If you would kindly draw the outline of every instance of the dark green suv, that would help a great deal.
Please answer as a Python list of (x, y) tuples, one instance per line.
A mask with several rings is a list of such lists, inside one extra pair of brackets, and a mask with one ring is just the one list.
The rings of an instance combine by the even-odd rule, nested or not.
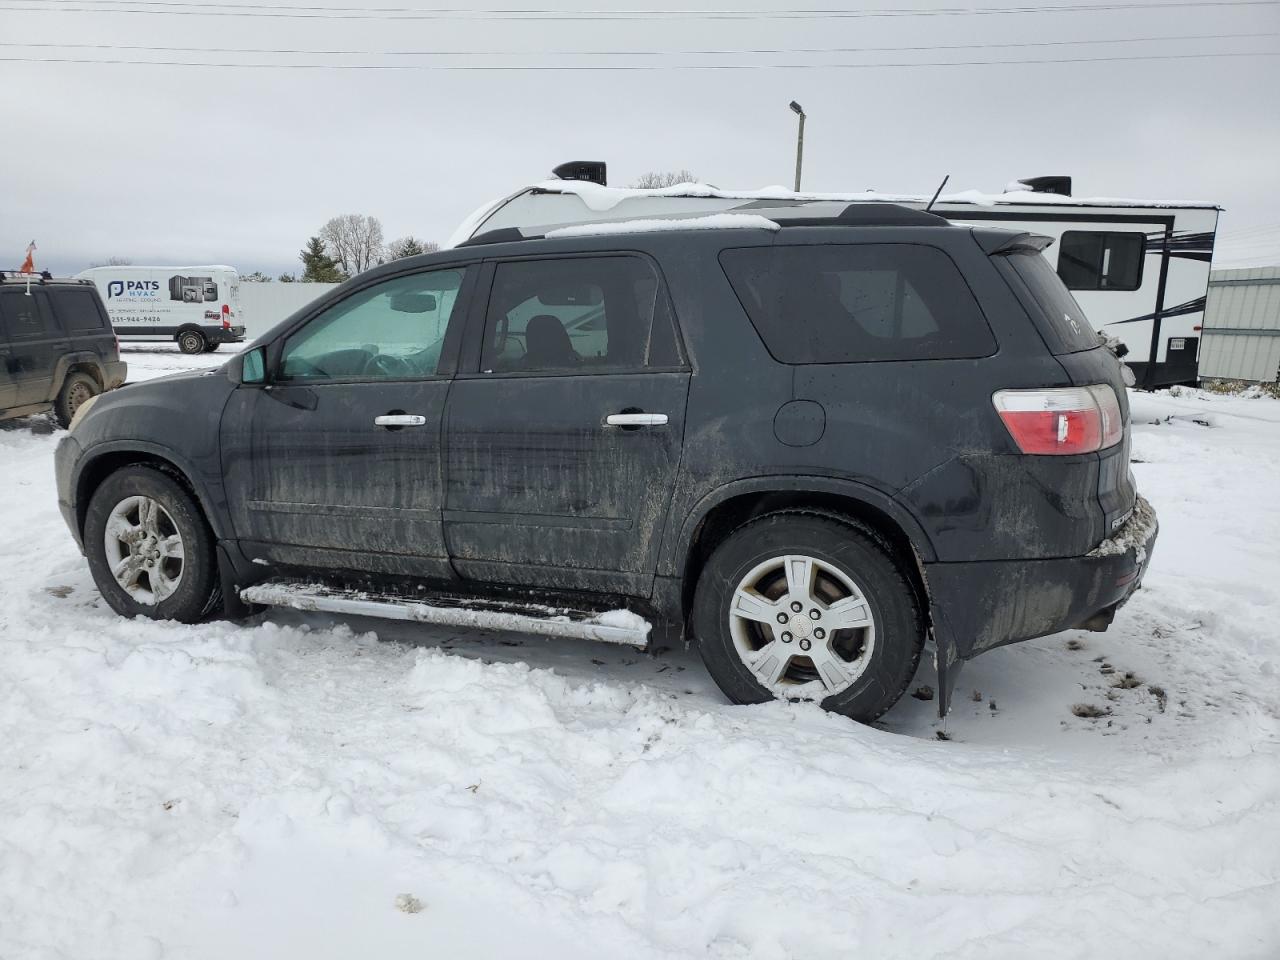
[(32, 276), (0, 272), (0, 419), (8, 419), (52, 410), (60, 424), (67, 427), (79, 406), (91, 397), (124, 383), (127, 367), (120, 359), (118, 344), (101, 298), (91, 281), (54, 279), (48, 273)]

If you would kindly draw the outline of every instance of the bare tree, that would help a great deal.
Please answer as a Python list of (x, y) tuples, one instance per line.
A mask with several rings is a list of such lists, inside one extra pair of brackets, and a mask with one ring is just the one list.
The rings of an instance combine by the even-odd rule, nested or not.
[(690, 182), (695, 183), (699, 182), (696, 176), (690, 171), (686, 169), (675, 171), (650, 171), (640, 176), (630, 187), (637, 189), (653, 189), (667, 187), (682, 183)]
[(344, 272), (353, 276), (368, 269), (384, 260), (384, 246), (382, 226), (377, 217), (347, 214), (330, 219), (320, 231), (320, 237), (324, 240), (328, 250)]
[(439, 249), (438, 243), (431, 241), (424, 241), (409, 235), (389, 242), (387, 246), (387, 259), (394, 260), (412, 256), (435, 252)]
[(133, 262), (130, 258), (116, 256), (112, 256), (103, 261), (97, 261), (90, 263), (89, 267), (94, 268), (106, 266), (131, 266)]

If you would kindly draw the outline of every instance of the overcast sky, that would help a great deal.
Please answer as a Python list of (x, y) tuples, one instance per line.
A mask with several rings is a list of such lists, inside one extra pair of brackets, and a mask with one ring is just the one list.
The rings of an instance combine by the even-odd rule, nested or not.
[[(1226, 208), (1219, 229), (1249, 236), (1280, 227), (1280, 56), (985, 66), (605, 71), (292, 70), (13, 62), (8, 57), (479, 66), (785, 64), (802, 65), (1048, 59), (1280, 50), (1280, 4), (1214, 5), (989, 15), (715, 19), (653, 15), (623, 20), (365, 19), (250, 17), (282, 5), (424, 10), (463, 6), (463, 0), (226, 0), (246, 5), (231, 16), (190, 15), (195, 8), (96, 0), (0, 0), (0, 259), (17, 265), (30, 238), (38, 240), (38, 264), (66, 273), (114, 255), (139, 263), (227, 262), (244, 272), (298, 270), (297, 252), (330, 216), (353, 211), (381, 218), (388, 240), (407, 233), (442, 241), (475, 206), (546, 176), (553, 164), (570, 159), (604, 159), (613, 185), (626, 185), (644, 171), (685, 168), (722, 187), (751, 188), (792, 181), (796, 118), (786, 107), (795, 98), (807, 111), (804, 188), (929, 193), (946, 172), (952, 189), (999, 190), (1014, 177), (1069, 173), (1077, 194), (1216, 201)], [(620, 51), (811, 49), (1002, 44), (1060, 45), (883, 52), (625, 56)], [(484, 52), (480, 55), (412, 57), (221, 53), (212, 49)], [(799, 8), (927, 10), (944, 0), (806, 0)], [(779, 1), (697, 0), (698, 10), (785, 10)], [(669, 0), (610, 0), (600, 10), (690, 10)], [(192, 48), (177, 53), (14, 44), (84, 44)], [(535, 0), (522, 5), (563, 12), (588, 8), (581, 0)], [(181, 11), (184, 15), (72, 12), (105, 7)], [(1092, 45), (1062, 42), (1194, 37)], [(490, 1), (471, 10), (520, 5), (522, 0)]]

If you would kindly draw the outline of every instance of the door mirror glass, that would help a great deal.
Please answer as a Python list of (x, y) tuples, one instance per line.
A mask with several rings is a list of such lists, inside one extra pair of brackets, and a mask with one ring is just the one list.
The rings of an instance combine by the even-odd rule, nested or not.
[(260, 384), (265, 382), (265, 347), (258, 347), (249, 351), (243, 355), (240, 382), (246, 384)]

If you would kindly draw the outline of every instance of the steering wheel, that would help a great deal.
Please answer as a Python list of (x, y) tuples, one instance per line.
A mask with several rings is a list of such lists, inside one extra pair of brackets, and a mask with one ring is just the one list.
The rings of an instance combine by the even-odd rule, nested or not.
[(366, 363), (365, 374), (377, 374), (389, 378), (411, 377), (414, 372), (413, 368), (406, 360), (392, 355), (379, 353), (371, 356)]

